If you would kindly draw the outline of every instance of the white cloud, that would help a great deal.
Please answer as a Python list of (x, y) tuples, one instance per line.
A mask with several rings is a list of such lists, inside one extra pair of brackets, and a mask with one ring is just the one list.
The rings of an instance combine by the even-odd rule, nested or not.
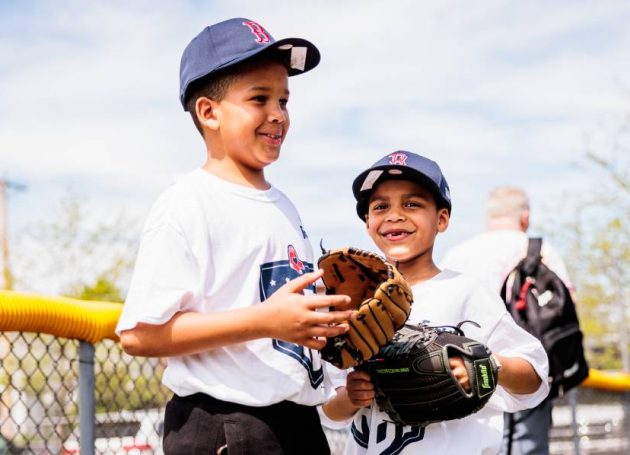
[(355, 175), (392, 149), (407, 149), (432, 156), (442, 165), (456, 197), (453, 224), (443, 243), (453, 241), (482, 226), (481, 213), (485, 192), (498, 183), (514, 182), (530, 188), (534, 205), (562, 189), (583, 185), (589, 175), (576, 173), (573, 166), (583, 147), (583, 132), (599, 122), (628, 110), (628, 98), (620, 95), (630, 70), (629, 6), (623, 2), (523, 2), (405, 1), (323, 2), (278, 1), (272, 4), (243, 0), (231, 2), (79, 2), (42, 2), (4, 9), (0, 24), (0, 172), (30, 185), (12, 211), (20, 222), (44, 216), (51, 197), (74, 185), (108, 209), (117, 206), (143, 212), (175, 173), (185, 172), (203, 162), (204, 145), (177, 101), (179, 57), (184, 46), (205, 25), (237, 15), (259, 20), (278, 38), (297, 36), (311, 39), (322, 50), (322, 63), (315, 71), (291, 79), (292, 128), (280, 161), (269, 168), (268, 177), (295, 200), (314, 236), (326, 234), (331, 246), (356, 241), (368, 246), (355, 216), (350, 184)]

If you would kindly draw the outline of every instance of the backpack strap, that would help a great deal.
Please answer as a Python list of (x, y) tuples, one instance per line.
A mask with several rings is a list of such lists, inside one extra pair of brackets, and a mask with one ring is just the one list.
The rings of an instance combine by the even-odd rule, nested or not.
[(525, 273), (529, 275), (533, 273), (541, 262), (541, 256), (542, 238), (538, 237), (534, 238), (529, 238), (527, 257), (523, 259), (522, 264), (523, 269)]

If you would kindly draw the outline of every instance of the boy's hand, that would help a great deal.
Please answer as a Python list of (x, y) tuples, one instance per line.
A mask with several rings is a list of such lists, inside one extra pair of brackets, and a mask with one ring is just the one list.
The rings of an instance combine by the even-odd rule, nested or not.
[[(322, 349), (326, 343), (326, 338), (340, 335), (347, 332), (349, 328), (347, 320), (351, 318), (355, 311), (346, 309), (352, 306), (350, 297), (343, 295), (303, 295), (302, 291), (322, 277), (322, 271), (318, 270), (303, 275), (288, 282), (280, 288), (260, 306), (261, 311), (265, 311), (262, 322), (266, 327), (266, 336), (299, 344), (312, 349)], [(328, 311), (333, 305), (336, 310)], [(327, 311), (317, 311), (321, 309)]]
[(463, 358), (460, 356), (449, 357), (449, 365), (452, 371), (453, 375), (457, 380), (459, 384), (463, 387), (466, 392), (470, 392), (471, 388), (467, 369), (466, 369)]
[(358, 408), (367, 407), (371, 405), (375, 397), (375, 392), (374, 385), (369, 374), (364, 371), (353, 371), (348, 374), (346, 381), (346, 392), (351, 403)]

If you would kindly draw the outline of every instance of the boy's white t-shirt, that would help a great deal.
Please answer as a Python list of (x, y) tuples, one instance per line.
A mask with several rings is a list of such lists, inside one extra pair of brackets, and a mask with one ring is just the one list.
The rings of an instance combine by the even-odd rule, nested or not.
[[(179, 312), (194, 312), (207, 313), (233, 310), (260, 304), (287, 281), (313, 270), (313, 251), (297, 211), (287, 197), (273, 186), (264, 192), (225, 181), (201, 169), (197, 169), (181, 178), (161, 195), (152, 208), (144, 228), (130, 288), (116, 329), (117, 333), (135, 327), (137, 323), (164, 324)], [(285, 400), (307, 405), (323, 403), (333, 393), (318, 352), (290, 343), (266, 338), (210, 350), (199, 354), (169, 357), (162, 382), (177, 395), (184, 396), (202, 392), (221, 400), (253, 406), (265, 406)], [(314, 292), (314, 285), (304, 292)]]
[[(536, 406), (547, 396), (549, 389), (546, 381), (542, 381), (538, 390), (531, 394), (516, 395), (507, 392), (503, 387), (499, 386), (485, 407), (477, 413), (461, 419), (431, 424), (424, 428), (407, 426), (396, 426), (387, 415), (379, 410), (376, 404), (358, 411), (352, 420), (351, 431), (345, 451), (346, 455), (392, 453), (404, 455), (427, 453), (467, 455), (498, 453), (502, 437), (504, 411), (511, 412)], [(547, 355), (539, 341), (517, 325), (506, 311), (503, 303), (496, 293), (469, 277), (446, 269), (430, 280), (412, 287), (414, 301), (408, 324), (425, 322), (432, 326), (455, 325), (464, 320), (474, 321), (479, 324), (479, 328), (472, 324), (463, 324), (462, 329), (466, 336), (486, 344), (493, 352), (503, 356), (523, 358), (531, 364), (541, 378), (546, 378), (548, 373)], [(345, 386), (345, 372), (335, 369), (333, 381), (336, 387)], [(342, 423), (330, 421), (320, 410), (323, 423), (327, 426), (338, 429)]]

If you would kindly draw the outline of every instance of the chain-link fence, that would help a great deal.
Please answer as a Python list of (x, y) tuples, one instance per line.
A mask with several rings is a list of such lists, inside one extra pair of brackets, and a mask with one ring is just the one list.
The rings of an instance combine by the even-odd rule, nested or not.
[[(51, 335), (19, 332), (0, 333), (0, 455), (17, 454), (80, 454), (79, 382), (80, 345), (78, 341), (55, 337)], [(171, 394), (160, 382), (164, 364), (160, 359), (132, 357), (124, 353), (116, 341), (104, 340), (94, 345), (94, 424), (95, 454), (162, 454), (161, 445), (164, 407)], [(326, 430), (333, 453), (341, 453), (349, 432)]]
[[(5, 332), (0, 335), (0, 454), (78, 454), (80, 445), (79, 391), (80, 341), (50, 335), (21, 332)], [(160, 382), (164, 364), (163, 360), (132, 357), (124, 353), (117, 342), (106, 339), (94, 345), (93, 368), (94, 424), (95, 454), (160, 454), (164, 407), (171, 394)], [(569, 395), (555, 401), (551, 451), (556, 454), (595, 453), (616, 454), (629, 453), (628, 434), (624, 418), (624, 394), (579, 388), (574, 398), (575, 408)], [(341, 454), (349, 432), (326, 430), (333, 454)]]
[(0, 335), (0, 397), (2, 401), (0, 408), (0, 426), (7, 453), (60, 453), (63, 441), (70, 433), (72, 427), (76, 424), (77, 406), (73, 394), (78, 384), (77, 363), (77, 341), (57, 338), (50, 335), (14, 332)]
[[(51, 335), (19, 332), (4, 332), (0, 337), (0, 426), (1, 432), (0, 455), (4, 444), (4, 454), (78, 454), (80, 443), (79, 413), (80, 393), (80, 341), (55, 337)], [(116, 341), (104, 340), (94, 345), (93, 364), (87, 368), (93, 368), (94, 426), (96, 453), (108, 454), (129, 453), (160, 453), (163, 412), (169, 393), (160, 383), (164, 363), (158, 359), (136, 358), (124, 353)]]
[[(7, 323), (16, 311), (0, 299), (0, 455), (15, 454), (101, 454), (161, 454), (164, 407), (171, 394), (160, 382), (165, 363), (159, 359), (133, 357), (124, 353), (112, 333), (118, 316), (115, 312), (107, 316), (97, 315), (100, 319), (107, 319), (108, 328), (93, 336), (93, 342), (76, 340), (74, 335), (58, 336), (75, 333), (57, 321), (48, 330), (56, 335), (25, 330), (21, 332), (14, 327), (33, 327), (32, 314)], [(625, 376), (616, 392), (606, 392), (580, 387), (576, 392), (557, 400), (554, 407), (551, 454), (630, 454), (628, 411), (628, 380)], [(342, 454), (349, 431), (334, 431), (325, 429), (333, 455)], [(76, 307), (67, 313), (76, 316)]]

